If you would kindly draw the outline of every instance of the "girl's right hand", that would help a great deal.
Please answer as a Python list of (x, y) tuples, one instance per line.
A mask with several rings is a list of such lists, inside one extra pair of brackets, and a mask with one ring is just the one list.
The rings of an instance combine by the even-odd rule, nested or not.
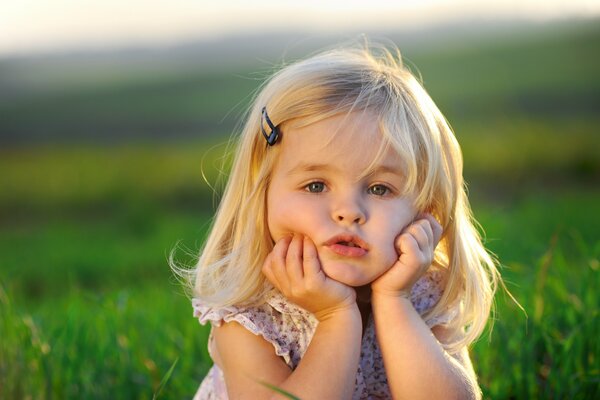
[(322, 269), (314, 243), (307, 237), (296, 234), (292, 237), (286, 237), (279, 240), (265, 260), (262, 270), (269, 281), (291, 301), (313, 314), (320, 322), (337, 312), (356, 307), (356, 294), (354, 289), (326, 276)]

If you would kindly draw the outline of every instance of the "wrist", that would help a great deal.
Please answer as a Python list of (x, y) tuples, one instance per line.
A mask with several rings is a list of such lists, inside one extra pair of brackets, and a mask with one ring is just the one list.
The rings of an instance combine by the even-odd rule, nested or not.
[(371, 294), (371, 302), (374, 298), (391, 299), (395, 299), (402, 298), (406, 299), (410, 301), (411, 293), (411, 288), (405, 289), (394, 289), (396, 290), (377, 288), (373, 288)]
[(360, 312), (357, 304), (354, 302), (351, 304), (346, 304), (339, 306), (317, 311), (313, 314), (317, 320), (321, 323), (329, 320), (336, 319), (347, 319), (351, 320), (357, 318), (360, 322)]
[(418, 314), (411, 301), (409, 298), (402, 296), (385, 296), (374, 294), (372, 301), (372, 308), (373, 316), (377, 324), (383, 321), (402, 321), (403, 324), (411, 321), (414, 316)]
[(374, 308), (381, 306), (399, 305), (404, 306), (408, 306), (413, 307), (412, 302), (410, 296), (410, 292), (402, 291), (373, 291), (371, 298), (371, 302)]

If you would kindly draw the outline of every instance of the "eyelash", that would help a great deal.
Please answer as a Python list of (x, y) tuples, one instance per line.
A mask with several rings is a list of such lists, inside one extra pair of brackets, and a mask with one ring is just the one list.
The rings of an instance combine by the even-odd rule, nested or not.
[[(391, 188), (383, 184), (374, 184), (367, 189), (367, 192), (378, 197), (382, 197), (388, 195), (392, 192)], [(318, 194), (324, 192), (326, 187), (325, 182), (318, 181), (313, 181), (304, 186), (304, 190), (310, 193)], [(374, 188), (383, 188), (384, 192), (383, 194), (377, 194), (373, 192)], [(314, 189), (314, 185), (320, 185), (320, 190), (313, 191), (311, 188), (312, 186)]]

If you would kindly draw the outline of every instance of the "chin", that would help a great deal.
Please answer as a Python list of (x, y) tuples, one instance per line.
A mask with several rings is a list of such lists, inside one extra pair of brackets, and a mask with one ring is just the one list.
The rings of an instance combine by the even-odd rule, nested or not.
[(369, 278), (364, 276), (360, 271), (359, 267), (348, 263), (343, 263), (338, 261), (338, 262), (323, 263), (323, 270), (328, 277), (351, 287), (358, 287), (366, 285), (370, 283)]

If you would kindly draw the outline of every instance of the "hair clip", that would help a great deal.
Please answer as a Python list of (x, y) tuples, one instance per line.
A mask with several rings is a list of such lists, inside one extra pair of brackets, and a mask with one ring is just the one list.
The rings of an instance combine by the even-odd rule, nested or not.
[[(266, 140), (269, 146), (273, 146), (277, 141), (279, 137), (279, 130), (272, 122), (269, 117), (267, 113), (266, 107), (263, 107), (262, 110), (261, 127), (262, 133)], [(266, 131), (265, 132), (264, 124), (265, 120), (271, 131), (268, 135)]]

